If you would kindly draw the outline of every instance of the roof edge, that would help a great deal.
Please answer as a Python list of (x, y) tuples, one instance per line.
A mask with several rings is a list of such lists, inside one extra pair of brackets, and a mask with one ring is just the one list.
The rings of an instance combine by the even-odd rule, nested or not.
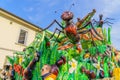
[(18, 16), (12, 13), (7, 11), (7, 10), (0, 8), (0, 10), (12, 16), (25, 22), (33, 26), (34, 26), (39, 29), (43, 30), (43, 29), (36, 25), (22, 18), (21, 18)]

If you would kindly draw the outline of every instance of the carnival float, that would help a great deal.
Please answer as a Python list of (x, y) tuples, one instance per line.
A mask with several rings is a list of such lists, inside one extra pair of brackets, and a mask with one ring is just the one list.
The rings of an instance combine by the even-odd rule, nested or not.
[[(99, 15), (99, 20), (92, 19), (92, 18), (96, 12), (96, 10), (94, 9), (84, 17), (82, 19), (78, 18), (77, 17), (77, 22), (73, 22), (73, 18), (74, 16), (72, 12), (68, 11), (63, 12), (61, 16), (62, 21), (60, 23), (56, 20), (55, 20), (47, 27), (37, 34), (33, 42), (21, 52), (15, 52), (13, 58), (9, 57), (7, 57), (11, 65), (9, 67), (9, 73), (8, 77), (12, 80), (120, 80), (120, 51), (116, 49), (115, 48), (112, 44), (111, 39), (111, 22), (109, 22), (110, 18), (105, 18), (107, 19), (103, 20), (103, 15)], [(59, 25), (58, 26), (55, 30), (54, 32), (50, 32), (48, 29), (55, 23)], [(103, 27), (105, 23), (109, 25), (108, 29), (107, 27)]]

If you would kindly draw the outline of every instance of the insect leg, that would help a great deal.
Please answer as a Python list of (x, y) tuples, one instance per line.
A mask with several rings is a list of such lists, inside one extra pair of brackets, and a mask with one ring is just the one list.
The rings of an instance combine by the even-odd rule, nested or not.
[(92, 23), (90, 22), (87, 23), (87, 24), (82, 27), (77, 29), (78, 30), (84, 29), (85, 28), (90, 24)]
[(55, 42), (56, 42), (60, 35), (60, 33), (63, 31), (59, 31), (58, 36), (56, 38)]
[(53, 37), (58, 29), (59, 32), (63, 32), (57, 28), (56, 28), (54, 32), (51, 36), (50, 39), (53, 38)]
[(79, 31), (78, 34), (87, 34), (85, 33), (90, 32), (91, 29), (87, 29), (89, 30)]
[(65, 28), (61, 25), (59, 23), (57, 20), (54, 20), (53, 22), (41, 31), (41, 32), (44, 31), (49, 28), (55, 23), (56, 23), (63, 29)]
[(63, 30), (64, 28), (57, 20), (54, 20)]
[[(102, 36), (96, 30), (93, 26), (91, 22), (91, 26), (92, 28), (91, 31), (92, 31), (92, 33), (95, 32), (96, 35), (99, 36), (102, 39), (103, 39)], [(95, 35), (93, 34), (95, 36)], [(92, 30), (93, 30), (93, 31)]]

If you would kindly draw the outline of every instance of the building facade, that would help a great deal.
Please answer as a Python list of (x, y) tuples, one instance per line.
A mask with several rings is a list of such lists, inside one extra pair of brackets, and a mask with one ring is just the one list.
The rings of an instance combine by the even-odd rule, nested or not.
[(0, 8), (0, 69), (2, 69), (4, 64), (5, 64), (6, 55), (7, 56), (13, 56), (13, 53), (16, 51), (21, 51), (33, 41), (37, 32), (42, 31), (40, 30), (42, 29), (37, 26), (17, 16), (5, 10)]

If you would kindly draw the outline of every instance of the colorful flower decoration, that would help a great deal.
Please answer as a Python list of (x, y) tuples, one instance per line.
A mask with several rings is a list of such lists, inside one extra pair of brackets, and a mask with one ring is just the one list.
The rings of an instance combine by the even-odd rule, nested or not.
[(14, 67), (15, 73), (16, 71), (19, 75), (23, 75), (24, 68), (23, 70), (22, 66), (15, 64), (14, 63)]
[(120, 68), (114, 68), (113, 73), (114, 78), (115, 76), (115, 80), (120, 80)]
[(77, 63), (78, 63), (75, 59), (71, 59), (73, 60), (69, 61), (69, 63), (71, 66), (70, 70), (69, 68), (69, 73), (73, 73), (76, 69), (77, 67)]
[(100, 71), (105, 71), (101, 68), (100, 63), (99, 61), (98, 63), (94, 63), (93, 65), (97, 70), (97, 75), (98, 75), (102, 72)]
[(23, 57), (21, 56), (19, 56), (19, 64), (22, 64), (23, 60)]
[(84, 56), (84, 59), (89, 58), (90, 58), (90, 53), (86, 53)]

